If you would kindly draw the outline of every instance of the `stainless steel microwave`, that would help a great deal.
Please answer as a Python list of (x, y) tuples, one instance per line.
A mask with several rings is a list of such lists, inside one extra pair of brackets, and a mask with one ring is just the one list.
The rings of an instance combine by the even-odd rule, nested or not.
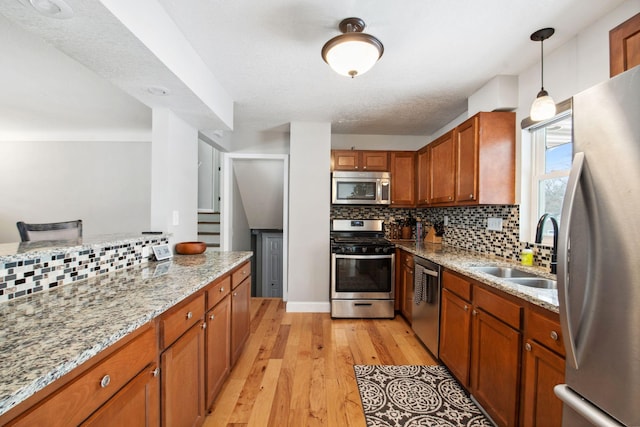
[(386, 205), (390, 204), (390, 174), (387, 172), (360, 172), (338, 171), (332, 173), (332, 204), (356, 204), (363, 205), (367, 204)]

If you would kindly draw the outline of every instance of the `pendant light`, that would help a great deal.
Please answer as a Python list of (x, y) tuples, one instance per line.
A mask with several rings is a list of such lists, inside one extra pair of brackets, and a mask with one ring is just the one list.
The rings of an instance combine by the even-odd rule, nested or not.
[(331, 39), (323, 46), (321, 53), (324, 60), (333, 70), (342, 75), (354, 78), (355, 76), (363, 74), (372, 68), (382, 55), (384, 51), (382, 43), (376, 38), (368, 34), (362, 32), (365, 27), (365, 23), (361, 18), (347, 18), (340, 22), (339, 27), (342, 34)]
[(531, 121), (542, 121), (554, 117), (556, 113), (556, 106), (554, 101), (544, 88), (544, 59), (543, 42), (554, 34), (554, 28), (544, 28), (533, 33), (530, 37), (532, 41), (539, 41), (541, 46), (541, 89), (531, 107), (530, 114)]

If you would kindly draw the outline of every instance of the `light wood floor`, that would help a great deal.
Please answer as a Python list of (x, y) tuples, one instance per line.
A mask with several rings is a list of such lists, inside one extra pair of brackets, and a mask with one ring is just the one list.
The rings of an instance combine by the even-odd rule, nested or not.
[(263, 299), (254, 298), (251, 303), (252, 317), (251, 333), (241, 357), (231, 373), (205, 422), (204, 427), (231, 426), (366, 426), (353, 370), (353, 364), (404, 364), (427, 365), (436, 363), (416, 338), (408, 324), (399, 316), (392, 320), (331, 319), (328, 313), (286, 313), (284, 303), (279, 299)]

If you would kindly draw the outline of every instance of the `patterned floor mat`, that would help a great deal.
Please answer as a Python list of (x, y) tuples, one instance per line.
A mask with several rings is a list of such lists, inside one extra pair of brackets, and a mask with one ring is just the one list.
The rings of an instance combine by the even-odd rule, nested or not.
[(486, 418), (461, 387), (443, 366), (389, 365), (354, 365), (355, 373), (368, 427), (385, 427), (389, 426), (400, 427), (436, 426), (449, 427), (493, 427), (492, 423)]

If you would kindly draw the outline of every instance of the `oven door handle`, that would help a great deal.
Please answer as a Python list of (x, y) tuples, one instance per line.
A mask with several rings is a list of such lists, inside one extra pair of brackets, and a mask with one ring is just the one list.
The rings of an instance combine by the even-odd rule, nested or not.
[(389, 255), (345, 255), (335, 254), (336, 259), (390, 259), (394, 256), (393, 254)]

